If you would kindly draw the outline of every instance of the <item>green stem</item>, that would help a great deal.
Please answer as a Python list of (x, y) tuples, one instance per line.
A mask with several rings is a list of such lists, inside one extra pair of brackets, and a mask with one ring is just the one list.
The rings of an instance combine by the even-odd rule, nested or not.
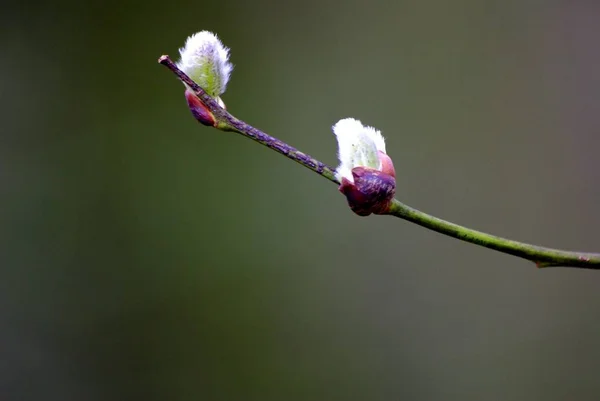
[(388, 214), (398, 217), (442, 234), (504, 253), (520, 257), (532, 261), (539, 267), (549, 267), (553, 266), (574, 267), (593, 269), (600, 269), (600, 254), (565, 251), (528, 244), (492, 235), (458, 225), (427, 214), (404, 204), (398, 200), (394, 198)]
[[(539, 267), (559, 266), (592, 269), (600, 269), (600, 254), (565, 251), (528, 244), (492, 235), (464, 227), (435, 217), (408, 206), (394, 198), (387, 214), (406, 220), (437, 232), (460, 240), (532, 261)], [(303, 153), (280, 140), (270, 136), (263, 132), (236, 118), (224, 109), (209, 95), (174, 64), (168, 56), (162, 56), (158, 62), (167, 67), (184, 83), (193, 90), (196, 95), (215, 117), (215, 128), (226, 131), (233, 131), (241, 134), (287, 157), (308, 168), (336, 184), (340, 184), (336, 178), (334, 169)]]

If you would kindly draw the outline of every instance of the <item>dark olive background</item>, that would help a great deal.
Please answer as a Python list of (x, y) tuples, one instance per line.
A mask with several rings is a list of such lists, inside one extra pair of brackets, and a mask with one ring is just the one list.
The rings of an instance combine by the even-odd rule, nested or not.
[(598, 184), (600, 137), (600, 3), (593, 1), (265, 1), (170, 1), (160, 2), (87, 2), (5, 3), (0, 14), (2, 142), (0, 148), (0, 396), (1, 400), (597, 400), (600, 395), (600, 308), (600, 272), (560, 269), (538, 270), (528, 262), (451, 239), (389, 217), (359, 218), (351, 213), (335, 186), (304, 168), (240, 136), (203, 127), (194, 121), (185, 105), (182, 85), (155, 61), (164, 52), (175, 57), (186, 36), (204, 28), (216, 32), (231, 49), (235, 71), (224, 99), (233, 114), (334, 166), (336, 147), (330, 128), (339, 118), (352, 116), (383, 131), (398, 174), (398, 195), (406, 203), (452, 221), (520, 240), (561, 248), (600, 251), (600, 188)]

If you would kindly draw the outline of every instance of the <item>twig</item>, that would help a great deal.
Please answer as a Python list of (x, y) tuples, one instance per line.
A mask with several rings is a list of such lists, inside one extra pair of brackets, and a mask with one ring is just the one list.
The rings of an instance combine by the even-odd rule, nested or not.
[[(533, 262), (540, 268), (557, 266), (600, 270), (600, 254), (565, 251), (528, 244), (492, 235), (464, 227), (432, 216), (408, 206), (394, 198), (390, 209), (387, 214), (392, 215), (440, 233), (454, 238), (501, 252), (523, 258)], [(175, 65), (169, 57), (165, 55), (159, 58), (159, 63), (167, 67), (184, 83), (193, 90), (195, 94), (210, 111), (214, 115), (216, 122), (215, 127), (221, 130), (237, 132), (268, 147), (306, 167), (336, 184), (340, 184), (336, 178), (334, 169), (279, 140), (259, 130), (236, 118), (217, 104), (217, 102)]]
[(233, 131), (241, 134), (291, 159), (308, 168), (334, 183), (339, 184), (339, 181), (335, 177), (334, 169), (287, 144), (286, 143), (263, 132), (238, 119), (219, 106), (217, 102), (175, 65), (168, 56), (164, 55), (159, 58), (159, 63), (165, 66), (169, 69), (184, 83), (193, 90), (196, 95), (213, 114), (217, 122), (216, 128), (226, 131)]

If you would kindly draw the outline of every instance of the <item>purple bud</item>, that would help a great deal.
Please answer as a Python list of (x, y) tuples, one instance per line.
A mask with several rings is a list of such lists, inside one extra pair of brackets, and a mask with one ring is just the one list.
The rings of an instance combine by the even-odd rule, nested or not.
[[(366, 167), (356, 167), (351, 170), (354, 179), (354, 183), (343, 177), (339, 189), (346, 197), (349, 205), (352, 211), (361, 216), (367, 216), (372, 213), (379, 214), (385, 214), (389, 209), (392, 199), (394, 198), (396, 185), (394, 176), (387, 172), (393, 172), (393, 165), (389, 159), (390, 165), (388, 165), (385, 172)], [(389, 168), (391, 164), (391, 171)]]
[(214, 116), (195, 94), (190, 90), (186, 88), (185, 95), (188, 106), (194, 117), (198, 121), (204, 125), (213, 127), (216, 126), (216, 121)]

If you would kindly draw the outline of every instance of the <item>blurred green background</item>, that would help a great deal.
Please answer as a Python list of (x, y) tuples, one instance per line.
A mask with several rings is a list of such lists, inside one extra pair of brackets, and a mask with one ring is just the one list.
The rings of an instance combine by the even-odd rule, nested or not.
[(240, 136), (207, 128), (194, 121), (185, 105), (182, 85), (155, 60), (163, 53), (175, 56), (189, 34), (212, 29), (230, 47), (236, 68), (224, 99), (233, 114), (333, 166), (337, 145), (329, 127), (341, 118), (352, 116), (383, 131), (398, 174), (398, 196), (409, 205), (462, 224), (523, 241), (575, 250), (600, 251), (600, 158), (600, 54), (598, 50), (600, 3), (592, 1), (250, 1), (197, 2), (174, 0), (166, 2), (62, 2), (3, 4), (0, 18), (2, 130), (1, 162), (0, 400), (597, 400), (600, 396), (597, 368), (600, 364), (600, 272), (561, 269), (537, 270), (528, 262), (457, 241), (390, 217), (359, 218), (351, 213), (335, 186), (304, 168)]

